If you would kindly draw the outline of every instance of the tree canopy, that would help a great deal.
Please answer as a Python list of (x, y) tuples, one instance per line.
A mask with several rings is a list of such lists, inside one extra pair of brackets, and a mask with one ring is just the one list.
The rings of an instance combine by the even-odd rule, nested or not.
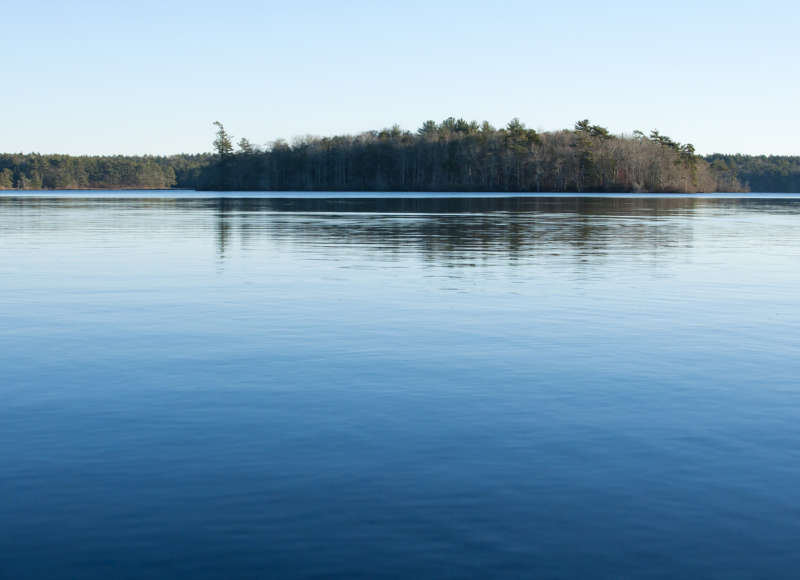
[(243, 136), (235, 143), (221, 122), (216, 121), (212, 153), (163, 156), (82, 156), (27, 154), (0, 154), (0, 189), (129, 189), (153, 188), (283, 190), (511, 191), (598, 191), (647, 191), (658, 192), (733, 191), (800, 192), (800, 157), (783, 156), (711, 155), (699, 157), (691, 143), (680, 143), (655, 129), (647, 133), (638, 130), (629, 135), (614, 135), (606, 128), (587, 119), (578, 120), (571, 129), (539, 133), (515, 118), (499, 129), (489, 123), (449, 117), (439, 122), (427, 120), (416, 131), (407, 131), (396, 125), (355, 135), (298, 138), (290, 144), (280, 139), (262, 148)]
[(218, 155), (199, 175), (197, 187), (207, 189), (297, 190), (488, 191), (592, 191), (603, 192), (626, 191), (679, 192), (740, 190), (741, 186), (731, 173), (714, 171), (708, 163), (696, 155), (692, 144), (683, 145), (653, 130), (648, 137), (640, 131), (631, 136), (613, 136), (608, 129), (587, 119), (577, 121), (572, 130), (538, 133), (515, 117), (499, 130), (488, 123), (449, 117), (440, 122), (427, 120), (415, 132), (405, 131), (398, 126), (352, 135), (301, 138), (289, 146), (281, 140), (259, 151), (244, 139), (237, 154), (219, 153), (220, 132), (214, 142)]

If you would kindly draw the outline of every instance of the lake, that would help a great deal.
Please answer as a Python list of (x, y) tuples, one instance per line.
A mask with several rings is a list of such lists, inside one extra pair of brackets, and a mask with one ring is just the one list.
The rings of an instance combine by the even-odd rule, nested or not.
[(190, 192), (95, 192), (5, 194), (0, 206), (0, 578), (269, 578), (726, 578), (797, 578), (800, 559), (800, 197), (787, 195), (703, 196), (538, 196), (330, 194), (198, 194)]

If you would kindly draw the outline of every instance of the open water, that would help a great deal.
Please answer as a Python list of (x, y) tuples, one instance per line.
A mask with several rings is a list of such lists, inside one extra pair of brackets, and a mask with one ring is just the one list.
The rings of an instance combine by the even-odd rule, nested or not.
[(312, 578), (364, 579), (517, 578), (797, 578), (800, 573), (800, 199), (792, 196), (407, 196), (298, 194), (201, 196), (190, 192), (80, 192), (0, 196), (0, 577), (9, 579)]

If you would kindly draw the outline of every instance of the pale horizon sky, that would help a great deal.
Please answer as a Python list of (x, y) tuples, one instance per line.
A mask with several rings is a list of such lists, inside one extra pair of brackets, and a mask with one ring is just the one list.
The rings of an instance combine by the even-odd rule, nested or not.
[(584, 117), (617, 133), (656, 129), (681, 142), (692, 142), (699, 152), (800, 155), (800, 118), (795, 112), (800, 99), (800, 66), (796, 44), (800, 6), (789, 1), (740, 2), (622, 2), (420, 1), (258, 2), (250, 0), (114, 3), (95, 1), (54, 2), (2, 0), (0, 46), (10, 58), (4, 63), (0, 107), (0, 152), (91, 154), (160, 154), (209, 152), (214, 135), (213, 120), (221, 120), (232, 134), (262, 145), (279, 138), (359, 132), (398, 124), (413, 131), (427, 119), (441, 120), (449, 116), (489, 121), (499, 127), (515, 116), (539, 131), (568, 128)]

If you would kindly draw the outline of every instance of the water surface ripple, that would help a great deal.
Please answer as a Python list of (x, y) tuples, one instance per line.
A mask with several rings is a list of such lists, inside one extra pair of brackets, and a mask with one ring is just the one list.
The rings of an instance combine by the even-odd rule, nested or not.
[(800, 199), (789, 197), (480, 197), (214, 197), (96, 194), (0, 196), (0, 577), (5, 578), (562, 578), (795, 578), (800, 567)]

